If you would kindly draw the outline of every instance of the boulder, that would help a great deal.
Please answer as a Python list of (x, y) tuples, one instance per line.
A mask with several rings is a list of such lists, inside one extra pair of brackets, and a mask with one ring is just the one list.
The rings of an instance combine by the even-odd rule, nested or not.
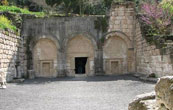
[(155, 96), (155, 92), (151, 92), (151, 93), (144, 94), (136, 96), (135, 100), (129, 104), (128, 110), (156, 110), (156, 108), (158, 108), (156, 104)]
[(158, 105), (160, 108), (159, 110), (173, 110), (173, 76), (167, 76), (160, 78), (155, 87), (156, 96), (156, 100)]

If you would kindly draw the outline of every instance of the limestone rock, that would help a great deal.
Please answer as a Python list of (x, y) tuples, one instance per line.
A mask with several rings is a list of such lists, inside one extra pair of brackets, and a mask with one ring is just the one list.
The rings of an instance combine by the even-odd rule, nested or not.
[(163, 110), (165, 109), (169, 110), (173, 110), (173, 76), (166, 76), (161, 78), (160, 78), (156, 85), (155, 89), (156, 93), (156, 97), (157, 103), (160, 107), (160, 109), (158, 110)]
[(155, 101), (156, 103), (155, 96), (155, 92), (153, 92), (149, 93), (140, 95), (137, 96), (135, 100), (131, 103), (129, 105), (128, 110), (156, 110), (157, 107)]

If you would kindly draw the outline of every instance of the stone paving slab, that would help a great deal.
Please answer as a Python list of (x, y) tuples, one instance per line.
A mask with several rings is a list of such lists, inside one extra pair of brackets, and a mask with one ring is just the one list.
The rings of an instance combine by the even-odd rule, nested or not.
[(33, 80), (27, 80), (23, 83), (17, 84), (8, 84), (7, 89), (0, 89), (0, 110), (128, 110), (128, 104), (134, 99), (136, 95), (142, 94), (148, 92), (154, 91), (154, 83), (149, 83), (143, 82), (134, 77), (127, 75), (123, 75), (121, 76), (109, 76), (87, 77), (68, 78), (46, 79), (42, 78)]

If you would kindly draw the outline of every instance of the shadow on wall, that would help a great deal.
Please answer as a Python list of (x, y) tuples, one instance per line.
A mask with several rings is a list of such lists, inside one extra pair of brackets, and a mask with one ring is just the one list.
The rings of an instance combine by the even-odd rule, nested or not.
[(5, 78), (7, 82), (11, 82), (14, 78), (21, 78), (26, 76), (26, 56), (24, 52), (25, 50), (23, 43), (24, 45), (24, 39), (21, 37), (17, 35), (13, 32), (11, 31), (7, 31), (1, 30), (0, 33), (0, 66), (1, 74), (3, 74), (4, 75), (0, 75), (1, 79), (3, 79), (5, 82)]

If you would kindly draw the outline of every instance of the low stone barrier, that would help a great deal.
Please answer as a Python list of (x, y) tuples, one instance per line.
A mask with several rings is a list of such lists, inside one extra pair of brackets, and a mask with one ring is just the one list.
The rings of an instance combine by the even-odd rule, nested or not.
[(11, 82), (14, 78), (23, 78), (26, 73), (26, 56), (25, 52), (26, 50), (24, 46), (24, 41), (23, 37), (21, 37), (15, 33), (11, 31), (0, 30), (0, 70), (2, 71), (3, 75), (2, 77), (0, 74), (0, 79), (3, 79), (4, 81), (4, 76), (6, 81), (7, 79), (7, 82)]

